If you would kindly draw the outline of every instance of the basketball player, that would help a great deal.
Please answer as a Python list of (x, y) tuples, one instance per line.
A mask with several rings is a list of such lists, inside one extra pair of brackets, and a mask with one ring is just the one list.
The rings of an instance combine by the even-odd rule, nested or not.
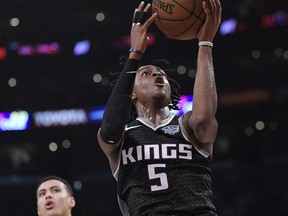
[(73, 196), (73, 191), (69, 183), (65, 180), (57, 176), (49, 176), (42, 179), (38, 185), (37, 191), (36, 196), (37, 194), (37, 204), (38, 216), (71, 216), (72, 209), (75, 205), (75, 200)]
[[(108, 158), (113, 174), (117, 181), (117, 190), (120, 208), (124, 216), (140, 216), (157, 215), (190, 216), (194, 215), (209, 216), (217, 215), (212, 198), (211, 167), (213, 147), (217, 132), (218, 126), (215, 116), (217, 105), (217, 99), (212, 56), (213, 39), (220, 25), (222, 9), (219, 0), (210, 0), (211, 9), (209, 9), (204, 0), (203, 7), (207, 18), (198, 36), (199, 43), (197, 72), (193, 92), (193, 109), (180, 117), (175, 117), (169, 109), (174, 107), (179, 100), (169, 81), (165, 72), (160, 68), (153, 65), (139, 66), (142, 56), (145, 52), (147, 43), (147, 30), (158, 14), (153, 14), (146, 19), (144, 18), (152, 5), (142, 2), (135, 11), (131, 33), (131, 49), (127, 60), (108, 101), (102, 123), (97, 135), (99, 144)], [(128, 124), (130, 111), (136, 109), (137, 118)]]

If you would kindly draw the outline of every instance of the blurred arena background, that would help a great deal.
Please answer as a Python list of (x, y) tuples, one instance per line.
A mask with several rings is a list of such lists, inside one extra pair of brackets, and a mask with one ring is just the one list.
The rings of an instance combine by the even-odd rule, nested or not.
[[(0, 216), (37, 215), (35, 190), (38, 180), (47, 175), (58, 175), (70, 181), (74, 188), (77, 204), (72, 215), (85, 216), (120, 216), (116, 196), (116, 186), (105, 157), (97, 143), (96, 134), (106, 101), (111, 91), (109, 82), (114, 79), (109, 73), (120, 71), (119, 56), (128, 54), (129, 46), (129, 36), (133, 11), (140, 1), (136, 0), (69, 0), (0, 0), (0, 92), (0, 174)], [(217, 118), (220, 126), (218, 137), (215, 143), (213, 181), (215, 203), (221, 216), (282, 216), (288, 213), (288, 145), (287, 141), (288, 105), (288, 0), (222, 0), (223, 13), (222, 24), (215, 39), (213, 51), (219, 100)], [(178, 41), (166, 38), (153, 24), (149, 32), (150, 40), (143, 63), (148, 63), (157, 58), (166, 58), (177, 71), (169, 75), (182, 84), (183, 106), (190, 102), (196, 66), (197, 41)]]

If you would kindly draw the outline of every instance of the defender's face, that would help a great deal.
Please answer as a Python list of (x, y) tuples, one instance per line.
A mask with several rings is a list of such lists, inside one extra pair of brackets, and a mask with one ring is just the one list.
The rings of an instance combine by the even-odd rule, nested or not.
[(158, 67), (156, 67), (152, 65), (148, 65), (142, 67), (138, 69), (137, 74), (135, 80), (133, 94), (133, 100), (139, 100), (140, 103), (145, 104), (145, 102), (148, 102), (152, 100), (155, 100), (160, 103), (164, 107), (168, 105), (170, 101), (171, 95), (171, 90), (170, 85), (167, 79), (165, 72)]
[(64, 184), (60, 181), (56, 180), (49, 180), (44, 182), (39, 186), (39, 187), (37, 191), (37, 203), (38, 215), (41, 216), (55, 216), (70, 215), (70, 213), (71, 209), (75, 206), (75, 202), (74, 198), (69, 195), (66, 189)]

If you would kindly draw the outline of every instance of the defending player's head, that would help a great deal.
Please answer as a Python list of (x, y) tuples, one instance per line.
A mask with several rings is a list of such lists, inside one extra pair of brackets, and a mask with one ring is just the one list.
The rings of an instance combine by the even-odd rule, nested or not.
[(65, 216), (71, 216), (71, 210), (76, 204), (75, 200), (73, 196), (73, 191), (69, 183), (65, 180), (57, 176), (49, 176), (44, 178), (39, 182), (36, 193), (37, 199), (37, 210), (39, 216), (48, 216), (52, 215)]

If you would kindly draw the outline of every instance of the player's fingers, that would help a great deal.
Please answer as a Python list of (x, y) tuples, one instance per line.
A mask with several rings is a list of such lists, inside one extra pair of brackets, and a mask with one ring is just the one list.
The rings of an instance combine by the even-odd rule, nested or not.
[(145, 5), (144, 1), (141, 1), (141, 2), (138, 7), (137, 9), (138, 11), (142, 11), (144, 7), (144, 3)]
[(221, 5), (220, 0), (215, 0), (216, 5), (220, 8), (221, 8)]
[(212, 15), (213, 13), (213, 16), (216, 12), (217, 6), (215, 2), (215, 0), (211, 0), (209, 1), (210, 5), (210, 10)]
[(138, 7), (139, 8), (136, 8), (134, 12), (132, 26), (138, 25), (142, 25), (141, 24), (139, 21), (139, 13), (143, 11), (144, 5), (145, 4), (144, 1), (141, 1), (141, 2)]
[(212, 13), (210, 9), (209, 9), (206, 1), (203, 1), (202, 5), (203, 7), (204, 13), (205, 11), (206, 19), (209, 19), (211, 17), (211, 13)]
[(222, 11), (221, 5), (219, 0), (209, 0), (210, 6), (210, 10), (209, 10), (211, 14), (211, 15), (210, 17), (208, 12), (208, 16), (206, 12), (206, 14), (208, 19), (212, 19), (211, 20), (214, 24), (218, 26), (219, 25), (221, 21), (221, 17)]
[(137, 11), (137, 7), (134, 11), (132, 22), (132, 26), (136, 25), (135, 24), (134, 22), (136, 13)]
[(152, 14), (149, 18), (144, 24), (144, 25), (147, 29), (154, 21), (156, 19), (158, 15), (159, 14), (156, 13)]
[(144, 12), (149, 12), (151, 5), (149, 2), (144, 9)]
[(221, 0), (215, 0), (215, 2), (217, 6), (216, 14), (217, 18), (219, 18), (221, 20), (222, 11), (222, 7), (220, 1)]
[(210, 5), (212, 14), (216, 14), (216, 16), (220, 14), (218, 13), (222, 11), (220, 0), (210, 0)]

